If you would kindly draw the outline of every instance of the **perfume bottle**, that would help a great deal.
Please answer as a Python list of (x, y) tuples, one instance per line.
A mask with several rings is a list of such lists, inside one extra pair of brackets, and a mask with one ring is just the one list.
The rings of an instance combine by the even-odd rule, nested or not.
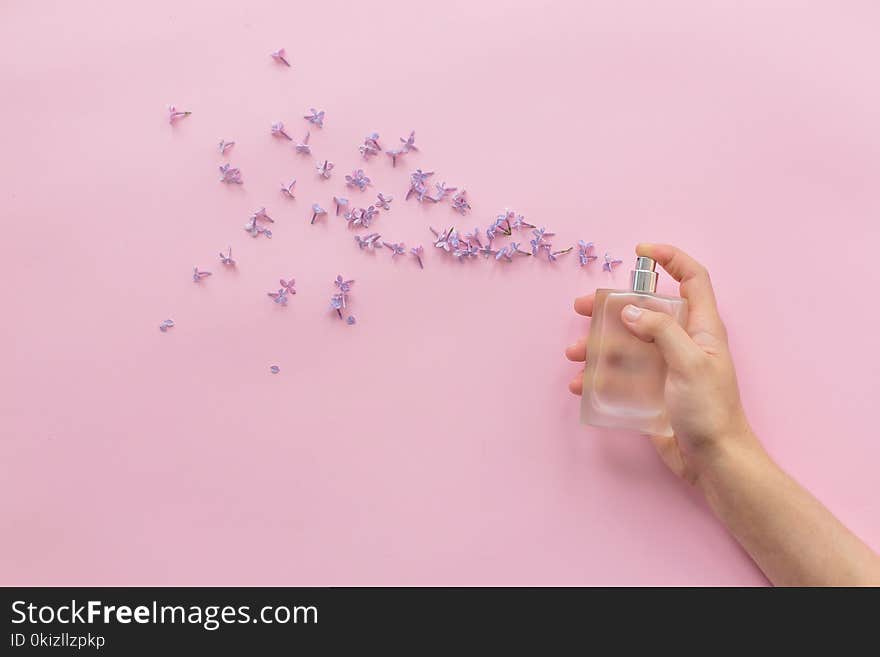
[(666, 365), (656, 346), (634, 337), (624, 325), (621, 316), (622, 309), (629, 304), (649, 310), (663, 312), (671, 316), (683, 326), (688, 312), (685, 299), (656, 295), (657, 277), (655, 260), (645, 257), (637, 257), (635, 270), (631, 271), (631, 290), (598, 289), (596, 292), (587, 351), (587, 364), (584, 374), (581, 415), (583, 423), (603, 427), (619, 428), (654, 435), (671, 436), (673, 432), (665, 409), (664, 392), (666, 376)]

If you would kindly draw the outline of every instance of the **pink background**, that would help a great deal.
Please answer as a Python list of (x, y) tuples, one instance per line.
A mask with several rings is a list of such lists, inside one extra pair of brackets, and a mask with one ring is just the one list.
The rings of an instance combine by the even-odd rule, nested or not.
[[(577, 370), (561, 354), (588, 326), (571, 311), (572, 298), (600, 286), (624, 286), (637, 240), (675, 242), (709, 265), (730, 333), (749, 416), (773, 455), (872, 545), (880, 544), (876, 391), (880, 388), (877, 348), (880, 216), (880, 78), (877, 2), (702, 1), (356, 3), (312, 2), (5, 3), (0, 12), (2, 287), (0, 431), (0, 581), (4, 584), (286, 584), (761, 584), (766, 581), (693, 492), (667, 473), (643, 438), (579, 427), (578, 402), (565, 388)], [(346, 193), (359, 204), (381, 190), (396, 200), (374, 226), (390, 239), (429, 244), (428, 224), (447, 226), (458, 219), (449, 208), (402, 201), (409, 171), (418, 165), (469, 191), (474, 211), (459, 227), (485, 226), (506, 206), (557, 232), (559, 246), (587, 238), (626, 260), (613, 277), (574, 261), (457, 264), (429, 251), (425, 267), (359, 252), (340, 218), (309, 226), (310, 205), (344, 191), (343, 176), (360, 163), (356, 145), (373, 129), (389, 144), (414, 127), (421, 150), (393, 170), (385, 157), (364, 167), (377, 184), (369, 193)], [(276, 119), (301, 138), (310, 105), (327, 110), (326, 128), (313, 131), (314, 158), (304, 158), (268, 133)], [(351, 300), (359, 325), (348, 328), (326, 311), (336, 273), (357, 279)], [(243, 188), (218, 184), (219, 138), (238, 141), (229, 159), (244, 172)], [(277, 221), (274, 240), (252, 239), (241, 229), (250, 212), (264, 204)], [(265, 297), (280, 276), (296, 276), (299, 293), (285, 309)], [(321, 182), (312, 169), (317, 156), (336, 162), (335, 176)], [(239, 270), (221, 271), (216, 252), (231, 243)], [(169, 102), (195, 113), (172, 128), (165, 119)], [(201, 287), (189, 281), (194, 263), (215, 272)], [(268, 52), (285, 45), (294, 68), (273, 64)], [(279, 182), (299, 178), (295, 202), (279, 195)], [(165, 335), (156, 326), (168, 316), (178, 325)]]

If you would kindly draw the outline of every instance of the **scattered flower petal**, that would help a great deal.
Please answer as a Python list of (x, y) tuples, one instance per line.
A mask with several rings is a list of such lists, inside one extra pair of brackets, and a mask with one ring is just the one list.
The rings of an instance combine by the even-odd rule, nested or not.
[(295, 148), (295, 152), (299, 154), (311, 154), (311, 146), (309, 145), (310, 133), (308, 130), (302, 142), (295, 142), (294, 146)]
[(175, 327), (175, 322), (171, 319), (164, 319), (159, 326), (160, 331), (165, 332), (169, 329)]
[(466, 191), (463, 189), (453, 196), (452, 201), (452, 208), (456, 211), (463, 215), (467, 213), (471, 208), (466, 196)]
[(348, 207), (349, 201), (347, 198), (334, 196), (332, 201), (334, 201), (336, 210), (335, 215), (338, 216), (342, 207)]
[(586, 242), (583, 240), (578, 240), (578, 257), (581, 267), (588, 265), (592, 261), (598, 259), (597, 255), (593, 254), (594, 244), (593, 242)]
[(365, 175), (363, 169), (355, 169), (351, 175), (346, 175), (345, 178), (347, 187), (357, 187), (360, 191), (364, 191), (367, 186), (371, 184), (371, 179)]
[(362, 250), (366, 249), (371, 250), (382, 249), (382, 244), (380, 241), (381, 235), (377, 233), (371, 233), (362, 237), (359, 235), (355, 235), (354, 238), (359, 248)]
[(272, 58), (277, 62), (285, 65), (289, 67), (291, 66), (289, 62), (286, 58), (286, 53), (284, 48), (281, 48), (271, 53)]
[(329, 179), (331, 175), (332, 169), (334, 168), (334, 164), (325, 159), (324, 161), (315, 166), (320, 176), (325, 179)]
[(211, 272), (199, 270), (198, 266), (194, 266), (193, 271), (192, 280), (197, 283), (201, 282), (202, 279), (211, 276), (212, 274)]
[(241, 178), (241, 173), (239, 169), (231, 167), (230, 163), (226, 163), (218, 167), (221, 173), (221, 182), (229, 184), (243, 184), (243, 180)]
[(317, 218), (320, 216), (327, 214), (327, 211), (323, 208), (317, 203), (312, 204), (313, 215), (310, 223), (314, 224)]
[(447, 195), (455, 191), (458, 188), (452, 187), (447, 187), (445, 183), (446, 182), (434, 183), (437, 192), (432, 196), (428, 196), (428, 199), (433, 202), (438, 203), (442, 201)]
[(411, 196), (415, 194), (419, 202), (422, 202), (427, 195), (428, 189), (426, 182), (429, 177), (433, 175), (434, 172), (424, 172), (420, 169), (418, 169), (410, 175), (410, 188), (405, 196), (405, 200), (408, 200)]
[(281, 182), (281, 193), (291, 199), (295, 199), (294, 192), (294, 188), (297, 182), (295, 178), (287, 185)]
[(377, 195), (377, 200), (376, 205), (381, 208), (387, 211), (390, 210), (390, 204), (393, 200), (393, 196), (385, 197), (380, 191)]
[(424, 270), (423, 262), (422, 258), (424, 253), (424, 249), (422, 245), (420, 245), (410, 249), (410, 253), (416, 258), (420, 268)]
[(218, 146), (220, 153), (225, 155), (226, 152), (235, 146), (235, 142), (233, 141), (228, 142), (221, 139)]
[(288, 135), (284, 129), (284, 125), (281, 121), (271, 124), (271, 132), (274, 136), (278, 137), (282, 137), (292, 142), (292, 138)]
[(280, 371), (280, 367), (277, 365), (271, 365), (269, 369), (272, 374), (278, 374)]
[(612, 273), (614, 267), (622, 263), (622, 260), (613, 258), (608, 252), (605, 252), (604, 259), (603, 270)]
[(169, 119), (169, 123), (173, 125), (177, 120), (190, 116), (193, 113), (189, 111), (178, 111), (174, 105), (168, 106)]
[(378, 142), (379, 134), (374, 132), (366, 136), (363, 142), (359, 147), (359, 151), (363, 158), (367, 159), (378, 154), (383, 150)]
[(403, 242), (397, 243), (383, 242), (383, 245), (387, 248), (391, 250), (391, 256), (393, 260), (395, 258), (399, 255), (406, 255), (406, 248)]
[(236, 261), (232, 257), (232, 250), (231, 246), (229, 246), (226, 253), (220, 252), (219, 255), (221, 263), (226, 266), (236, 266)]
[(406, 153), (412, 151), (416, 151), (420, 150), (415, 146), (415, 132), (414, 130), (410, 132), (409, 137), (405, 138), (401, 137), (400, 140), (403, 143), (402, 152)]
[(399, 149), (389, 150), (385, 151), (387, 155), (391, 158), (393, 167), (396, 167), (396, 161), (399, 156), (403, 155), (403, 151)]
[(314, 108), (309, 108), (309, 114), (305, 115), (304, 118), (311, 123), (323, 129), (323, 123), (325, 114), (324, 110), (318, 111)]

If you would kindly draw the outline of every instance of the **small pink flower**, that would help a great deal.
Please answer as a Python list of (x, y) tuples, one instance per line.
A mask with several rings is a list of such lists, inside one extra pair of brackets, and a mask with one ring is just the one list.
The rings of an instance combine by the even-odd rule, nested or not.
[(284, 48), (281, 48), (271, 53), (272, 58), (277, 62), (285, 65), (289, 67), (291, 66), (286, 57), (286, 53)]
[(283, 123), (279, 121), (272, 124), (271, 129), (272, 134), (277, 137), (283, 137), (292, 142), (292, 138), (285, 132)]
[(170, 105), (168, 108), (169, 116), (169, 123), (174, 124), (176, 120), (190, 116), (193, 113), (189, 111), (178, 111), (174, 105)]
[(283, 182), (281, 185), (281, 193), (291, 199), (295, 198), (294, 195), (294, 188), (296, 184), (296, 179), (294, 179), (286, 186)]
[(325, 160), (317, 165), (316, 164), (316, 169), (321, 177), (326, 179), (330, 178), (332, 170), (335, 165), (327, 160)]
[(325, 113), (323, 110), (319, 111), (314, 108), (309, 108), (309, 114), (303, 116), (306, 120), (320, 128), (323, 128), (323, 124)]
[(311, 148), (309, 144), (310, 132), (307, 131), (306, 135), (301, 143), (294, 143), (296, 153), (301, 154), (311, 154)]
[(229, 184), (243, 184), (243, 180), (241, 178), (241, 174), (240, 169), (232, 167), (228, 162), (218, 167), (221, 173), (221, 177), (220, 181)]

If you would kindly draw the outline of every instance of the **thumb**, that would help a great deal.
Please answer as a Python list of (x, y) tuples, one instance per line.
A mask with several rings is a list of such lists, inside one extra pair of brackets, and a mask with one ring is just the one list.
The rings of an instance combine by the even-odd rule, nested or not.
[(654, 342), (670, 369), (678, 371), (684, 371), (700, 356), (701, 350), (693, 341), (683, 328), (669, 314), (644, 309), (630, 304), (625, 306), (621, 313), (622, 322), (632, 334), (646, 342)]

